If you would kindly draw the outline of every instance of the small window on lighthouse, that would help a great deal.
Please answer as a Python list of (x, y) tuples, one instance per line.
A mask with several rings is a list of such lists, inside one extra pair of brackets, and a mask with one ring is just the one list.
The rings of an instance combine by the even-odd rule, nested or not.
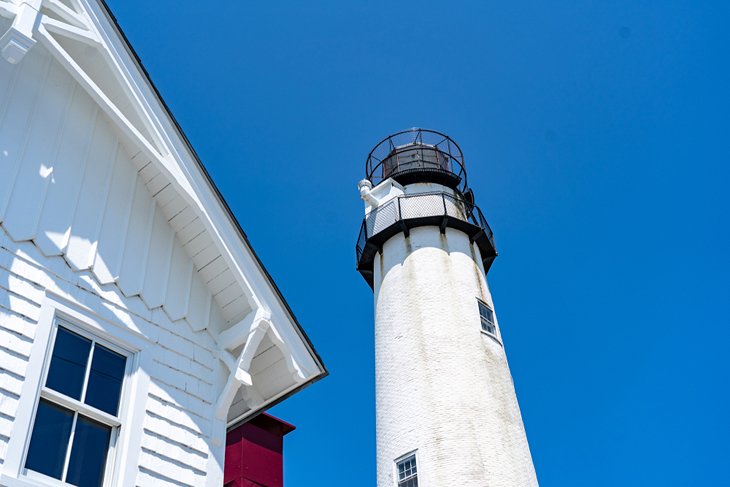
[(484, 302), (478, 299), (477, 298), (478, 303), (482, 330), (493, 335), (496, 335), (496, 326), (495, 322), (494, 311)]
[(418, 487), (416, 459), (415, 453), (413, 453), (396, 461), (398, 480), (397, 487)]

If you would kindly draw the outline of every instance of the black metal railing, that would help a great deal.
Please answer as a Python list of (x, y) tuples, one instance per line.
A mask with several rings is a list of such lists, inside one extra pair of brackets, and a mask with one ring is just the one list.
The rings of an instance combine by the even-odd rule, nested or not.
[(425, 129), (416, 128), (392, 134), (376, 145), (369, 154), (366, 163), (366, 177), (375, 185), (390, 177), (400, 181), (403, 185), (423, 179), (444, 184), (462, 193), (466, 192), (467, 184), (463, 153), (454, 140), (442, 133)]
[[(441, 225), (442, 231), (446, 226), (461, 228), (467, 230), (472, 241), (479, 239), (486, 239), (486, 243), (491, 249), (483, 258), (493, 258), (496, 254), (496, 248), (492, 231), (480, 209), (475, 205), (468, 202), (461, 197), (443, 192), (434, 192), (399, 196), (384, 204), (373, 209), (363, 220), (356, 246), (356, 255), (358, 268), (362, 268), (364, 255), (368, 242), (376, 236), (384, 235), (385, 238), (402, 230), (423, 225)], [(459, 221), (469, 225), (458, 225)]]

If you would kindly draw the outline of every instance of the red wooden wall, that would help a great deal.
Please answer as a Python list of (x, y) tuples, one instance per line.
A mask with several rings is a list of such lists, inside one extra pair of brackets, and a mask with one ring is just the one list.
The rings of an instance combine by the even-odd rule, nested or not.
[(283, 437), (296, 428), (270, 415), (263, 413), (255, 418), (229, 431), (227, 435), (224, 471), (224, 487), (283, 487)]

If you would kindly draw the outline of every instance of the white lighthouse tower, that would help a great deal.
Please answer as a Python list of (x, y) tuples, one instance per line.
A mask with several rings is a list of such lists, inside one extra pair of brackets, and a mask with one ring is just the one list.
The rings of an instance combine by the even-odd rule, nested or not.
[(462, 152), (450, 137), (430, 130), (414, 129), (387, 137), (372, 150), (367, 160), (366, 177), (358, 186), (366, 207), (357, 247), (358, 270), (374, 290), (375, 307), (377, 487), (517, 487), (538, 485), (486, 275), (496, 254), (492, 233), (468, 188)]

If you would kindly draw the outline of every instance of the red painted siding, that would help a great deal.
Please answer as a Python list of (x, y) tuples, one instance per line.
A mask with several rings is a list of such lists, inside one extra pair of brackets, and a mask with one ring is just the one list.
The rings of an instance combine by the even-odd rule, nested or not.
[(283, 487), (283, 436), (295, 429), (293, 426), (265, 413), (229, 431), (227, 435), (224, 474), (224, 487)]

